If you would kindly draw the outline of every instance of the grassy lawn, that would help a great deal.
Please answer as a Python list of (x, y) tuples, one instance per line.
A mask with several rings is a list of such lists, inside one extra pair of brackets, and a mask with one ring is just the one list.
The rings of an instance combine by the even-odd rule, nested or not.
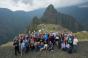
[(85, 32), (76, 32), (78, 33), (73, 33), (79, 38), (77, 39), (85, 40), (83, 39), (88, 39), (88, 32), (84, 33)]

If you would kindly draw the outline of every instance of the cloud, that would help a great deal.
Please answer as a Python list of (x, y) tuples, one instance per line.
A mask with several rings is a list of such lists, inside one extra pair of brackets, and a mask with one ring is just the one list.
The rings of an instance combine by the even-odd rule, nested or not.
[(74, 5), (81, 3), (87, 2), (88, 0), (0, 0), (0, 8), (7, 8), (12, 10), (13, 11), (19, 10), (30, 11), (40, 8), (44, 8), (48, 6), (49, 4), (53, 4), (56, 8), (59, 7), (64, 7)]
[(21, 2), (25, 4), (32, 4), (33, 0), (12, 0), (16, 3)]

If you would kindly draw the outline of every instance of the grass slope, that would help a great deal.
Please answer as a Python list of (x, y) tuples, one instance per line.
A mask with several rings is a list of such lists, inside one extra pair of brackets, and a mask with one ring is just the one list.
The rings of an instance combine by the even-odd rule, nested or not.
[(59, 25), (53, 24), (39, 24), (37, 27), (39, 31), (40, 29), (44, 32), (60, 32), (65, 31), (69, 31), (69, 30)]
[(79, 38), (77, 39), (83, 40), (84, 39), (88, 39), (88, 32), (76, 32), (78, 33), (73, 33)]

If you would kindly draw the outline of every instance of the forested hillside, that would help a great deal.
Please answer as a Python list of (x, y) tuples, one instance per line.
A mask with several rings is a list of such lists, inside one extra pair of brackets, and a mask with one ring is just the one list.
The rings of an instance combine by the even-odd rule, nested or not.
[[(40, 18), (36, 17), (33, 18), (32, 24), (33, 26), (31, 27), (38, 25), (39, 24), (43, 24), (41, 23), (46, 24), (53, 24), (60, 25), (70, 30), (71, 31), (75, 32), (84, 30), (82, 28), (84, 27), (78, 22), (77, 22), (75, 18), (69, 15), (66, 15), (59, 12), (55, 9), (53, 5), (49, 5), (46, 9), (44, 13)], [(33, 28), (36, 29), (36, 27)]]

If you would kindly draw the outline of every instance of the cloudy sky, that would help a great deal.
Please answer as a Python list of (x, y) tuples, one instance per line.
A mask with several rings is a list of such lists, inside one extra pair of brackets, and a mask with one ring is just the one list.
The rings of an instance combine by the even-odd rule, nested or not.
[(63, 7), (70, 6), (82, 3), (87, 2), (88, 2), (88, 0), (0, 0), (0, 8), (7, 8), (12, 10), (13, 11), (19, 10), (30, 11), (41, 8), (45, 8), (46, 7), (50, 4), (53, 4), (56, 8), (59, 7)]

